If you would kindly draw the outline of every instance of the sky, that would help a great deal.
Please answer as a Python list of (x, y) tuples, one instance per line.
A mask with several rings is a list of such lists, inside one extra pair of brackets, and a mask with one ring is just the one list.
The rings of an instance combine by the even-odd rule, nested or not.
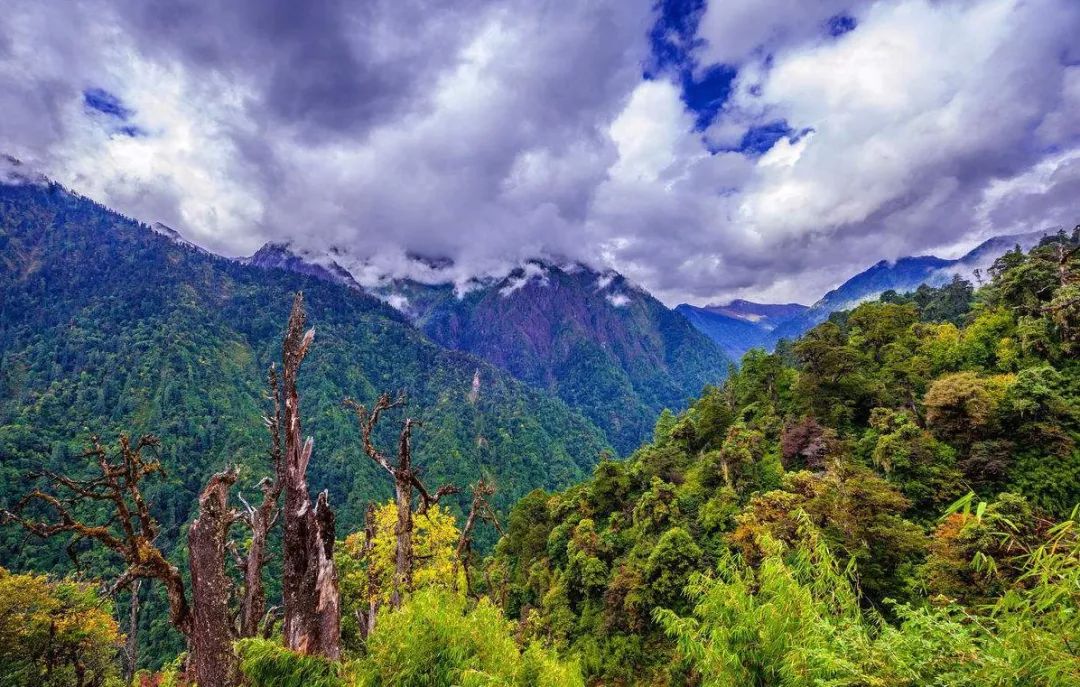
[(951, 258), (989, 235), (1075, 225), (1080, 219), (1080, 3), (1076, 0), (421, 0), (155, 0), (4, 0), (0, 32), (0, 149), (79, 192), (146, 222), (162, 221), (211, 251), (246, 256), (268, 241), (290, 241), (298, 250), (332, 255), (366, 284), (384, 276), (463, 279), (501, 273), (529, 257), (558, 257), (618, 270), (668, 303), (710, 303), (737, 297), (808, 303), (877, 260), (932, 253)]

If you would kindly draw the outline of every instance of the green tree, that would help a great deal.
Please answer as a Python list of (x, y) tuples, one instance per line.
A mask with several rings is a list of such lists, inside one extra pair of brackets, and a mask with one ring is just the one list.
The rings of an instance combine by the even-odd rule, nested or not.
[(11, 573), (0, 566), (0, 683), (14, 687), (101, 687), (120, 684), (118, 654), (122, 642), (111, 603), (99, 596), (93, 585), (69, 580), (51, 581), (42, 575)]

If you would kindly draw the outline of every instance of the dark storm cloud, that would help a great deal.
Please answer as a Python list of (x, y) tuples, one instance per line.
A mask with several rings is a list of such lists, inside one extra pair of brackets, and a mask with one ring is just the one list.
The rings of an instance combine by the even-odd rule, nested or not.
[[(439, 3), (410, 0), (366, 0), (362, 2), (273, 0), (162, 0), (155, 2), (123, 0), (114, 15), (145, 53), (167, 55), (195, 67), (239, 75), (255, 83), (260, 113), (296, 127), (300, 135), (317, 137), (340, 132), (361, 133), (374, 123), (392, 116), (423, 88), (429, 88), (434, 75), (468, 38), (471, 20), (481, 12), (480, 2)], [(381, 42), (388, 36), (396, 37), (390, 50)]]

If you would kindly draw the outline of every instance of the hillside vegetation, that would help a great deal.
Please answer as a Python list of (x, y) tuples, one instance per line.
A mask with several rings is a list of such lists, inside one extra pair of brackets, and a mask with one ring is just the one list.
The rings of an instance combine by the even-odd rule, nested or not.
[[(584, 482), (563, 487), (587, 462), (544, 476), (543, 451), (498, 466), (500, 490), (486, 481), (493, 468), (457, 443), (456, 461), (412, 450), (412, 433), (448, 438), (473, 411), (475, 360), (442, 352), (378, 305), (351, 290), (305, 282), (317, 335), (307, 333), (303, 299), (297, 296), (286, 333), (247, 299), (266, 297), (269, 312), (297, 277), (255, 280), (247, 269), (174, 245), (53, 187), (50, 200), (19, 205), (21, 188), (5, 197), (5, 334), (5, 388), (18, 393), (4, 415), (4, 561), (53, 575), (0, 571), (8, 617), (0, 616), (0, 676), (18, 685), (121, 685), (122, 630), (132, 576), (170, 586), (170, 612), (152, 604), (144, 611), (151, 640), (135, 685), (187, 685), (203, 670), (202, 687), (533, 685), (755, 685), (770, 686), (1073, 685), (1080, 681), (1080, 229), (1001, 256), (979, 290), (963, 281), (882, 298), (838, 314), (771, 354), (751, 350), (737, 371), (682, 412), (661, 412), (650, 442), (622, 461), (607, 457)], [(265, 474), (258, 382), (236, 381), (276, 355), (281, 340), (283, 387), (271, 380), (272, 484), (285, 484), (284, 524), (261, 559), (232, 512), (237, 471), (225, 470), (204, 481), (226, 450), (253, 459), (240, 467)], [(528, 446), (603, 446), (594, 425), (505, 380), (491, 426), (532, 428)], [(338, 429), (342, 368), (361, 399), (407, 370), (435, 372), (415, 393), (431, 405), (426, 429), (400, 418), (395, 395), (353, 405), (353, 430)], [(162, 477), (150, 439), (76, 454), (77, 422), (172, 427), (184, 452), (160, 451)], [(265, 564), (267, 602), (283, 597), (285, 629), (277, 633), (272, 606), (260, 628), (235, 625)], [(70, 549), (100, 585), (62, 577), (64, 533), (76, 533)], [(451, 468), (472, 496), (463, 519), (442, 501)], [(521, 492), (530, 475), (538, 485), (503, 517), (486, 499)], [(203, 436), (232, 402), (251, 411)], [(43, 460), (46, 468), (28, 499), (15, 500)], [(312, 455), (296, 423), (301, 415), (317, 436)], [(306, 487), (308, 465), (314, 481), (331, 487), (330, 501)], [(485, 558), (480, 539), (494, 530), (502, 537)], [(392, 483), (397, 500), (378, 506), (380, 487)], [(184, 426), (174, 407), (204, 413)], [(27, 546), (24, 530), (44, 536), (49, 544)], [(277, 493), (267, 487), (263, 503), (277, 513)], [(171, 624), (188, 640), (186, 653), (167, 629)], [(119, 234), (128, 253), (104, 249)], [(393, 359), (394, 344), (420, 359)], [(50, 304), (26, 316), (21, 303)], [(522, 417), (499, 413), (513, 400)], [(422, 456), (433, 468), (413, 471)], [(73, 294), (104, 294), (81, 302)]]
[(752, 350), (724, 385), (710, 389), (687, 412), (660, 416), (653, 441), (623, 462), (602, 462), (591, 480), (559, 493), (533, 492), (516, 505), (489, 569), (508, 610), (531, 633), (580, 658), (588, 677), (596, 684), (914, 685), (937, 684), (1074, 684), (1080, 677), (1079, 640), (1080, 562), (1074, 509), (1080, 492), (1080, 234), (1051, 237), (1029, 254), (1012, 251), (996, 261), (991, 282), (974, 293), (962, 280), (907, 296), (889, 292), (882, 299), (836, 315), (772, 355)]
[[(240, 485), (251, 499), (265, 471), (266, 368), (280, 357), (280, 339), (294, 291), (304, 290), (310, 319), (319, 336), (300, 386), (310, 412), (306, 427), (321, 457), (312, 468), (313, 489), (328, 488), (343, 532), (361, 527), (366, 503), (387, 498), (391, 491), (363, 450), (354, 417), (341, 403), (346, 396), (368, 401), (384, 390), (404, 390), (410, 399), (409, 413), (426, 423), (415, 432), (416, 459), (433, 481), (465, 484), (484, 475), (500, 487), (495, 502), (504, 508), (532, 488), (566, 486), (586, 476), (608, 444), (602, 432), (580, 414), (478, 359), (437, 347), (388, 306), (354, 290), (295, 274), (247, 267), (185, 246), (56, 185), (0, 185), (0, 508), (7, 507), (30, 486), (30, 474), (48, 470), (83, 472), (94, 467), (81, 457), (93, 432), (111, 445), (120, 432), (156, 434), (161, 440), (160, 458), (168, 477), (148, 488), (162, 527), (162, 547), (171, 550), (182, 541), (202, 484), (210, 474), (229, 465), (241, 466)], [(62, 542), (43, 542), (0, 527), (0, 559), (6, 567), (62, 574), (74, 567)], [(176, 637), (159, 618), (150, 632), (151, 656), (176, 652)], [(100, 575), (112, 568), (84, 543), (76, 548), (84, 568)]]

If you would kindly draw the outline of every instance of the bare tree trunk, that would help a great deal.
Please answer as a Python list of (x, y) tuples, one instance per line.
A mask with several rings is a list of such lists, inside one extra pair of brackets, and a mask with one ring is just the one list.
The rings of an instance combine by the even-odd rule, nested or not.
[(412, 589), (413, 580), (412, 576), (414, 553), (413, 545), (412, 488), (411, 484), (407, 482), (398, 482), (395, 486), (395, 499), (397, 514), (395, 530), (396, 543), (394, 585), (391, 594), (391, 606), (396, 609), (400, 607), (402, 602), (404, 593)]
[(237, 515), (227, 507), (228, 492), (237, 475), (233, 469), (213, 476), (200, 496), (200, 514), (191, 526), (188, 537), (192, 593), (192, 625), (190, 641), (194, 662), (194, 677), (199, 687), (230, 687), (237, 683), (238, 673), (237, 659), (232, 647), (235, 636), (229, 609), (231, 584), (225, 572), (226, 545), (229, 528)]
[(366, 612), (360, 612), (359, 620), (361, 637), (366, 641), (374, 630), (380, 605), (381, 590), (378, 575), (378, 569), (372, 560), (375, 544), (377, 526), (376, 519), (376, 509), (374, 505), (369, 503), (365, 513), (365, 536), (362, 555), (368, 566), (367, 571), (367, 584), (368, 608)]
[(304, 332), (305, 320), (301, 294), (297, 294), (283, 344), (284, 452), (284, 577), (283, 581), (284, 619), (284, 643), (289, 649), (306, 654), (318, 654), (335, 659), (340, 657), (340, 605), (336, 571), (333, 560), (334, 518), (324, 491), (312, 505), (305, 474), (312, 455), (312, 439), (302, 442), (297, 376), (300, 366), (314, 337), (314, 329)]
[(282, 417), (280, 384), (275, 367), (271, 366), (268, 376), (269, 393), (273, 407), (272, 414), (264, 419), (271, 435), (270, 455), (274, 469), (274, 478), (262, 480), (263, 501), (257, 509), (244, 502), (247, 512), (245, 519), (251, 530), (251, 543), (246, 556), (241, 563), (244, 577), (244, 595), (242, 600), (239, 632), (241, 637), (254, 637), (259, 634), (266, 615), (266, 600), (262, 573), (266, 562), (269, 533), (276, 522), (279, 513), (278, 504), (284, 481), (284, 469), (281, 430)]
[(141, 600), (140, 596), (142, 580), (138, 578), (131, 583), (128, 630), (123, 651), (124, 657), (124, 682), (130, 684), (137, 669), (138, 655), (138, 641), (140, 606)]
[(412, 536), (413, 528), (412, 500), (415, 492), (420, 496), (420, 512), (425, 513), (443, 497), (459, 491), (454, 485), (443, 485), (432, 494), (425, 487), (411, 461), (411, 430), (419, 423), (411, 418), (405, 418), (400, 436), (397, 464), (393, 463), (373, 445), (372, 433), (382, 413), (405, 404), (404, 394), (394, 399), (384, 392), (370, 411), (365, 406), (349, 399), (345, 399), (345, 405), (355, 410), (360, 426), (364, 452), (391, 476), (394, 482), (397, 519), (395, 530), (396, 543), (394, 587), (391, 593), (391, 606), (396, 609), (400, 607), (405, 594), (412, 590), (414, 553)]
[(273, 523), (273, 517), (261, 508), (251, 513), (251, 544), (243, 564), (244, 584), (244, 595), (242, 600), (239, 633), (241, 637), (256, 637), (266, 613), (265, 591), (262, 573), (267, 557), (266, 553), (269, 531)]
[(495, 493), (495, 487), (482, 479), (472, 486), (472, 500), (465, 524), (461, 531), (456, 549), (452, 572), (452, 585), (456, 592), (458, 581), (458, 571), (461, 570), (464, 576), (466, 597), (472, 597), (473, 593), (469, 569), (472, 551), (472, 533), (478, 519), (489, 522), (501, 533), (501, 527), (496, 516), (486, 498)]

